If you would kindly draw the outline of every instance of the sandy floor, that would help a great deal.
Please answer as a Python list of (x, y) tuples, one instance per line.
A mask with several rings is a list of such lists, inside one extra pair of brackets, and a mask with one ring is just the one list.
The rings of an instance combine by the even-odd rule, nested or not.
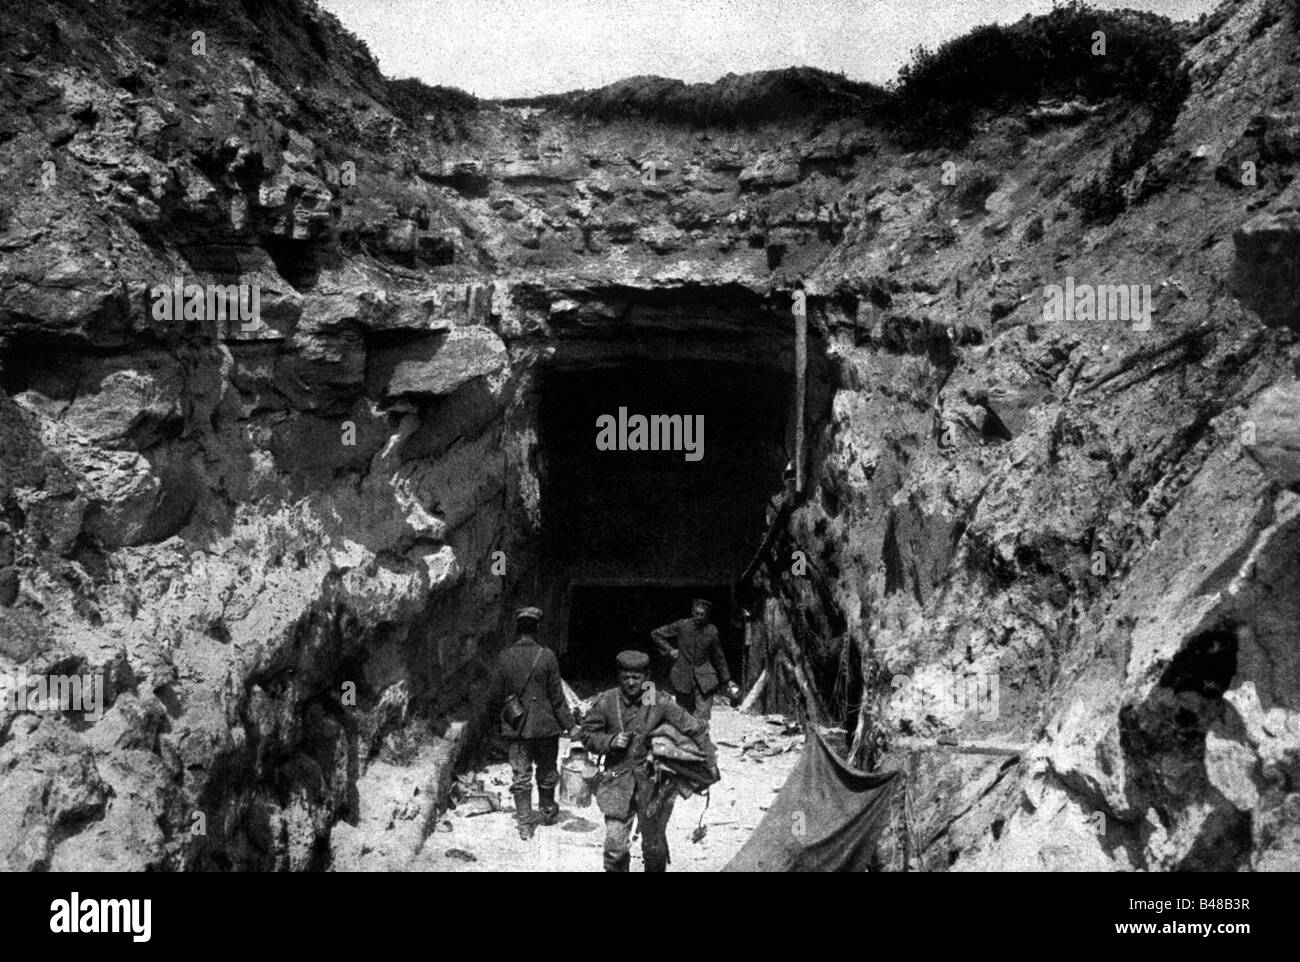
[[(753, 830), (798, 759), (804, 737), (780, 718), (742, 715), (728, 707), (715, 708), (711, 734), (717, 746), (722, 781), (713, 787), (707, 810), (703, 796), (678, 801), (668, 829), (671, 858), (670, 871), (716, 871), (726, 864)], [(594, 803), (582, 809), (563, 804), (560, 821), (554, 827), (539, 827), (532, 841), (518, 839), (511, 809), (469, 817), (454, 810), (439, 819), (436, 828), (407, 868), (412, 871), (448, 872), (453, 871), (600, 871), (604, 821)], [(509, 805), (509, 767), (504, 762), (493, 764), (477, 774)], [(642, 871), (639, 836), (633, 843), (632, 871)], [(700, 822), (709, 829), (701, 842), (693, 843), (689, 838)], [(561, 740), (561, 764), (568, 751), (568, 741)]]

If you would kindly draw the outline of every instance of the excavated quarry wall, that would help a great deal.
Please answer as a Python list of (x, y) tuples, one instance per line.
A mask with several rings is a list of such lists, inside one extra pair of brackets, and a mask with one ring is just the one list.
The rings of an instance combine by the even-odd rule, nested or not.
[[(1127, 210), (1108, 224), (1086, 224), (1070, 192), (1103, 172), (1113, 149), (1143, 127), (1142, 107), (1115, 100), (1068, 118), (1026, 109), (986, 118), (961, 150), (903, 150), (864, 113), (712, 128), (640, 118), (594, 120), (536, 107), (430, 105), (422, 116), (399, 116), (372, 59), (314, 7), (287, 1), (256, 9), (146, 5), (144, 19), (52, 2), (0, 36), (15, 70), (6, 83), (0, 170), (17, 188), (1, 210), (0, 656), (7, 672), (103, 674), (107, 711), (95, 722), (71, 712), (6, 711), (0, 724), (0, 855), (9, 868), (313, 868), (344, 865), (365, 771), (419, 757), (434, 773), (415, 807), (391, 813), (422, 830), (478, 724), (487, 660), (503, 639), (503, 613), (560, 577), (537, 556), (546, 514), (540, 417), (547, 375), (676, 360), (791, 371), (793, 290), (806, 291), (813, 345), (807, 486), (759, 579), (749, 636), (776, 650), (797, 638), (816, 699), (872, 762), (909, 768), (910, 818), (881, 851), (886, 868), (1294, 868), (1297, 853), (1296, 524), (1295, 165), (1300, 156), (1295, 33), (1269, 2), (1231, 2), (1186, 51), (1192, 85), (1169, 138), (1124, 187)], [(1067, 282), (1150, 286), (1152, 323), (1044, 320), (1044, 289)], [(182, 283), (258, 285), (263, 323), (157, 320), (150, 289)], [(938, 737), (1017, 745), (1018, 759), (934, 750)], [(770, 706), (806, 709), (789, 673), (774, 667)], [(953, 685), (986, 685), (977, 705), (941, 696)], [(272, 58), (258, 42), (269, 17), (282, 41)], [(196, 55), (188, 36), (203, 26), (211, 48)]]

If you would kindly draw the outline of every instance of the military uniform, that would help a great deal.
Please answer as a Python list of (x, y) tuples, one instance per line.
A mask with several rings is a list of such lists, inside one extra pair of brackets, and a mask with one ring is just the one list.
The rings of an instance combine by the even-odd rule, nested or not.
[(550, 649), (540, 646), (531, 634), (523, 633), (515, 644), (501, 651), (498, 656), (490, 705), (497, 711), (511, 694), (518, 694), (526, 713), (521, 725), (516, 730), (500, 720), (500, 733), (507, 741), (508, 755), (513, 775), (511, 789), (521, 821), (531, 816), (532, 777), (535, 766), (540, 811), (548, 820), (559, 813), (554, 799), (558, 777), (559, 736), (574, 727), (574, 719), (564, 695), (557, 658)]
[[(669, 857), (666, 829), (677, 796), (672, 782), (656, 784), (648, 762), (649, 733), (666, 721), (691, 738), (713, 766), (716, 762), (716, 752), (708, 736), (706, 724), (692, 716), (666, 695), (657, 695), (654, 704), (643, 704), (642, 699), (629, 700), (618, 687), (600, 694), (582, 720), (582, 742), (591, 752), (605, 755), (605, 770), (596, 791), (597, 804), (605, 817), (606, 833), (603, 859), (606, 872), (627, 872), (630, 861), (630, 839), (633, 814), (637, 815), (643, 839), (643, 853), (647, 872), (665, 872)], [(625, 731), (632, 737), (626, 749), (610, 748), (613, 736)], [(632, 670), (646, 670), (649, 656), (641, 655), (643, 667)]]
[(730, 676), (716, 627), (710, 623), (698, 628), (692, 618), (686, 618), (653, 630), (651, 634), (657, 648), (663, 655), (674, 659), (670, 671), (669, 680), (680, 704), (698, 718), (710, 721), (715, 692), (730, 685)]

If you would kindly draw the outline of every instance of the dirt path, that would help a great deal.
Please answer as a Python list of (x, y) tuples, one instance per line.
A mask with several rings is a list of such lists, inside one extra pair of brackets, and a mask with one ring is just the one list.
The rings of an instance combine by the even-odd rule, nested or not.
[[(672, 871), (716, 871), (726, 864), (753, 830), (794, 766), (803, 742), (803, 735), (777, 717), (749, 716), (724, 707), (715, 710), (711, 733), (717, 746), (722, 781), (713, 788), (707, 811), (702, 796), (678, 801), (668, 829)], [(407, 864), (407, 870), (438, 872), (469, 871), (505, 872), (524, 871), (600, 871), (604, 833), (602, 817), (594, 803), (584, 809), (562, 806), (561, 819), (555, 827), (539, 827), (533, 839), (525, 842), (517, 837), (512, 809), (469, 817), (454, 810), (441, 817), (417, 855)], [(488, 787), (508, 801), (509, 768), (505, 762), (491, 764), (479, 773)], [(633, 844), (632, 871), (643, 870), (639, 837)], [(698, 844), (689, 839), (700, 820), (709, 830)], [(561, 762), (568, 752), (569, 742), (561, 740)]]

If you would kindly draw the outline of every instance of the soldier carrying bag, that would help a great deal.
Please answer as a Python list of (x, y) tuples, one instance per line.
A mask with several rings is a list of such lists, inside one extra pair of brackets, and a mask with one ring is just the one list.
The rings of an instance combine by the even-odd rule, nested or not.
[[(605, 762), (605, 756), (601, 757), (601, 769), (596, 782), (595, 795), (598, 808), (604, 816), (621, 820), (629, 819), (633, 813), (632, 807), (636, 779), (635, 772), (630, 768), (611, 769)], [(627, 731), (622, 713), (620, 694), (614, 691), (613, 695), (615, 712), (619, 734)], [(635, 731), (628, 733), (635, 737)]]
[(543, 649), (539, 645), (539, 650), (518, 692), (510, 694), (504, 701), (500, 715), (502, 724), (510, 731), (517, 733), (521, 730), (527, 715), (527, 710), (522, 701), (522, 694), (529, 682), (540, 658)]

